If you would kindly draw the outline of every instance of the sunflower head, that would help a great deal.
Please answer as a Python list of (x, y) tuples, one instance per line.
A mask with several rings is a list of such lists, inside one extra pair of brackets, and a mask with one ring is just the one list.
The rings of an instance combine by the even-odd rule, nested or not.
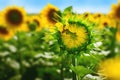
[(97, 71), (101, 74), (100, 75), (106, 78), (106, 80), (120, 80), (120, 58), (119, 57), (115, 57), (115, 58), (108, 59), (104, 61), (103, 60), (100, 64), (99, 71)]
[(115, 26), (115, 21), (110, 19), (109, 17), (102, 17), (99, 23), (99, 25), (98, 29), (102, 29), (106, 27), (115, 27), (116, 25)]
[(43, 23), (41, 22), (43, 22), (40, 18), (40, 16), (36, 15), (30, 15), (32, 16), (28, 16), (27, 19), (26, 23), (28, 27), (28, 30), (31, 31), (41, 31), (43, 28)]
[[(93, 14), (93, 21), (97, 24), (101, 24), (99, 23), (100, 21), (100, 20), (105, 16), (101, 13), (97, 13)], [(90, 20), (91, 20), (91, 19), (90, 18)]]
[(50, 4), (49, 4), (42, 10), (40, 15), (41, 15), (43, 20), (44, 20), (45, 25), (48, 24), (47, 26), (53, 26), (58, 20), (59, 22), (60, 16), (60, 12), (58, 8)]
[(90, 13), (89, 12), (85, 12), (83, 15), (83, 19), (84, 17), (85, 19), (89, 17)]
[(19, 7), (14, 6), (12, 7), (7, 7), (3, 12), (3, 19), (6, 25), (7, 23), (8, 27), (13, 28), (11, 29), (15, 28), (19, 28), (21, 25), (21, 23), (22, 25), (25, 20), (26, 14), (24, 9)]
[(28, 24), (28, 26), (30, 31), (35, 31), (37, 27), (37, 24), (35, 23), (32, 23)]
[(114, 5), (113, 3), (112, 7), (112, 11), (109, 13), (118, 21), (120, 21), (120, 3), (119, 1), (118, 5)]
[(36, 24), (37, 28), (36, 26), (36, 31), (38, 31), (42, 30), (43, 26), (43, 22), (40, 18), (40, 17), (36, 15), (37, 16), (31, 16), (31, 22), (35, 24)]
[[(61, 38), (62, 41), (64, 46), (69, 50), (74, 50), (79, 49), (79, 51), (81, 47), (81, 49), (84, 48), (85, 45), (88, 44), (89, 40), (90, 42), (89, 38), (90, 40), (89, 36), (89, 33), (86, 25), (78, 21), (67, 21), (69, 22), (63, 25), (64, 26), (61, 25), (57, 28), (60, 30)], [(62, 26), (61, 28), (59, 27)]]
[(96, 19), (102, 17), (102, 14), (101, 13), (97, 13), (95, 14), (94, 15), (95, 20)]
[(2, 25), (0, 25), (0, 39), (2, 39), (6, 41), (8, 40), (13, 36), (13, 32), (9, 30), (5, 27)]

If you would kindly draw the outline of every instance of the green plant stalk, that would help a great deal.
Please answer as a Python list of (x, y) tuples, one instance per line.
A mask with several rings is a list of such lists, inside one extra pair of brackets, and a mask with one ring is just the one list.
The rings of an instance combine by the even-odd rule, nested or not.
[(78, 76), (78, 80), (81, 80), (81, 78), (82, 77)]
[(116, 54), (115, 53), (115, 49), (116, 39), (116, 35), (119, 23), (120, 22), (116, 22), (116, 27), (113, 32), (113, 36), (111, 40), (110, 53), (107, 57), (110, 58), (115, 56)]
[(61, 58), (60, 71), (60, 76), (61, 80), (64, 80), (64, 69), (63, 71), (64, 65), (64, 57), (65, 57), (64, 53), (64, 49), (60, 48), (60, 53), (61, 55), (62, 53)]
[(61, 80), (64, 80), (64, 74), (63, 67), (64, 69), (63, 63), (64, 65), (63, 59), (63, 55), (62, 57), (61, 60), (62, 58), (61, 63), (61, 67), (60, 65), (61, 69), (60, 67), (61, 73)]
[(22, 56), (20, 50), (20, 46), (19, 45), (21, 44), (20, 37), (20, 33), (18, 32), (17, 38), (18, 36), (17, 43), (18, 43), (17, 50), (18, 57), (18, 61), (20, 65), (19, 73), (22, 75), (23, 74), (23, 70), (22, 67), (23, 69), (22, 64)]
[[(76, 60), (75, 55), (72, 55), (72, 65), (75, 66), (76, 66)], [(77, 76), (75, 72), (72, 72), (72, 80), (77, 80)]]

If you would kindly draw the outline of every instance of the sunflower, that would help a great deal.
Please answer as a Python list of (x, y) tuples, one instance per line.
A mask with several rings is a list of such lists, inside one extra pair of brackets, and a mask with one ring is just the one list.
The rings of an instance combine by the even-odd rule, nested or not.
[(58, 12), (59, 14), (59, 9), (51, 4), (48, 4), (41, 12), (40, 14), (42, 18), (43, 22), (44, 20), (44, 25), (47, 27), (53, 26), (58, 20), (59, 22), (59, 16)]
[(119, 1), (118, 5), (114, 5), (113, 3), (112, 7), (112, 11), (110, 13), (116, 20), (120, 22), (120, 3)]
[(5, 9), (4, 10), (2, 13), (3, 18), (5, 25), (6, 23), (8, 28), (13, 30), (16, 29), (20, 29), (22, 25), (25, 21), (26, 15), (26, 13), (24, 9), (16, 6), (11, 6), (13, 7), (8, 7)]
[(97, 24), (98, 23), (100, 18), (98, 17), (95, 18), (95, 16), (98, 14), (93, 14), (89, 12), (86, 12), (80, 15), (82, 16), (80, 18), (84, 19), (82, 20), (88, 20), (86, 21), (90, 24), (93, 23)]
[(89, 12), (85, 12), (84, 14), (83, 12), (83, 18), (85, 19), (89, 17), (90, 13)]
[(103, 16), (101, 13), (96, 13), (93, 15), (95, 19), (100, 18)]
[(116, 25), (115, 21), (113, 20), (112, 20), (106, 16), (107, 17), (102, 17), (99, 24), (99, 27), (97, 28), (102, 29), (105, 27), (115, 27)]
[(37, 27), (36, 26), (36, 31), (41, 31), (43, 26), (42, 23), (43, 25), (42, 21), (39, 16), (35, 15), (34, 15), (30, 17), (31, 19), (31, 23), (35, 23)]
[(7, 28), (2, 25), (0, 25), (0, 39), (2, 39), (6, 41), (8, 40), (12, 37), (13, 37), (14, 34), (13, 31), (8, 30)]
[(100, 13), (94, 13), (96, 14), (91, 14), (91, 17), (88, 19), (92, 22), (93, 22), (98, 25), (99, 23), (100, 25), (101, 20), (103, 17), (104, 16)]
[(86, 27), (82, 25), (79, 24), (79, 22), (74, 22), (72, 23), (68, 22), (68, 24), (64, 25), (63, 28), (59, 28), (61, 33), (61, 38), (63, 42), (63, 44), (67, 47), (65, 48), (71, 49), (78, 48), (85, 44), (88, 40), (88, 31)]
[(100, 64), (99, 71), (97, 71), (101, 74), (100, 75), (104, 77), (108, 80), (120, 80), (120, 58), (119, 57), (115, 57), (115, 58), (108, 59), (104, 61), (103, 60)]
[(116, 34), (116, 37), (117, 41), (120, 41), (120, 30), (118, 30)]

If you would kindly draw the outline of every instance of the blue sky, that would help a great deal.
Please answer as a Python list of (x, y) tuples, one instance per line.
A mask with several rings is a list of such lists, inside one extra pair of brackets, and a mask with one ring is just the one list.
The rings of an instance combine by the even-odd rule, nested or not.
[(111, 4), (115, 4), (119, 1), (115, 0), (0, 0), (0, 10), (4, 9), (6, 6), (16, 5), (22, 7), (24, 7), (28, 13), (39, 13), (41, 9), (42, 10), (48, 3), (50, 3), (56, 6), (61, 10), (62, 10), (69, 6), (73, 6), (73, 11), (78, 13), (82, 13), (87, 11), (92, 12), (100, 12), (105, 13), (109, 12), (111, 8)]

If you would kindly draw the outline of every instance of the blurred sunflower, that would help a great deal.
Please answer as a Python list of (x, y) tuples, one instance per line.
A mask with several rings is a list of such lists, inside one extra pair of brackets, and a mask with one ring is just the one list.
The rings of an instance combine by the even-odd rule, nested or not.
[(100, 13), (94, 13), (96, 14), (92, 14), (90, 20), (96, 24), (100, 24), (101, 20), (101, 18), (104, 16)]
[(13, 7), (7, 7), (2, 13), (3, 18), (4, 22), (7, 26), (8, 28), (13, 30), (16, 29), (20, 29), (25, 20), (26, 16), (26, 13), (24, 9), (16, 6), (11, 6)]
[(93, 14), (89, 12), (84, 12), (86, 13), (81, 14), (81, 17), (84, 21), (86, 19), (89, 24), (94, 23), (96, 24), (99, 23), (99, 19), (101, 18), (96, 17), (95, 19), (95, 14)]
[(51, 4), (48, 4), (41, 12), (40, 14), (42, 18), (42, 19), (44, 22), (44, 26), (49, 27), (53, 26), (58, 20), (59, 22), (59, 13), (58, 15), (59, 9)]
[(66, 47), (67, 48), (69, 49), (78, 48), (85, 44), (88, 40), (88, 31), (86, 27), (82, 25), (82, 27), (78, 22), (70, 23), (70, 22), (64, 26), (62, 27), (64, 28), (59, 28), (61, 33), (61, 36), (63, 43)]
[(120, 30), (118, 30), (116, 34), (116, 37), (117, 41), (120, 41)]
[(103, 60), (100, 64), (100, 67), (98, 73), (99, 71), (100, 75), (106, 78), (106, 80), (120, 80), (120, 58), (119, 57), (115, 57), (115, 58), (108, 59), (104, 61)]
[(36, 31), (41, 31), (43, 27), (43, 25), (42, 21), (39, 16), (35, 15), (30, 17), (32, 18), (31, 19), (32, 23), (35, 23), (37, 27), (36, 26)]
[(101, 29), (103, 29), (105, 27), (115, 27), (116, 25), (115, 21), (110, 19), (111, 18), (106, 17), (102, 17), (104, 18), (101, 18), (100, 23), (98, 28)]
[(101, 13), (96, 13), (93, 15), (95, 19), (102, 17), (104, 15)]
[(113, 3), (112, 7), (112, 11), (110, 13), (116, 20), (120, 22), (120, 3), (119, 1), (118, 5), (114, 5)]
[(1, 17), (2, 16), (0, 11), (0, 26), (2, 22), (3, 24), (3, 21)]
[(10, 39), (12, 36), (13, 38), (14, 33), (13, 32), (9, 30), (5, 27), (1, 25), (0, 26), (0, 39), (2, 39), (6, 41)]
[(90, 13), (89, 12), (85, 12), (84, 14), (83, 12), (83, 18), (85, 19), (89, 17)]

